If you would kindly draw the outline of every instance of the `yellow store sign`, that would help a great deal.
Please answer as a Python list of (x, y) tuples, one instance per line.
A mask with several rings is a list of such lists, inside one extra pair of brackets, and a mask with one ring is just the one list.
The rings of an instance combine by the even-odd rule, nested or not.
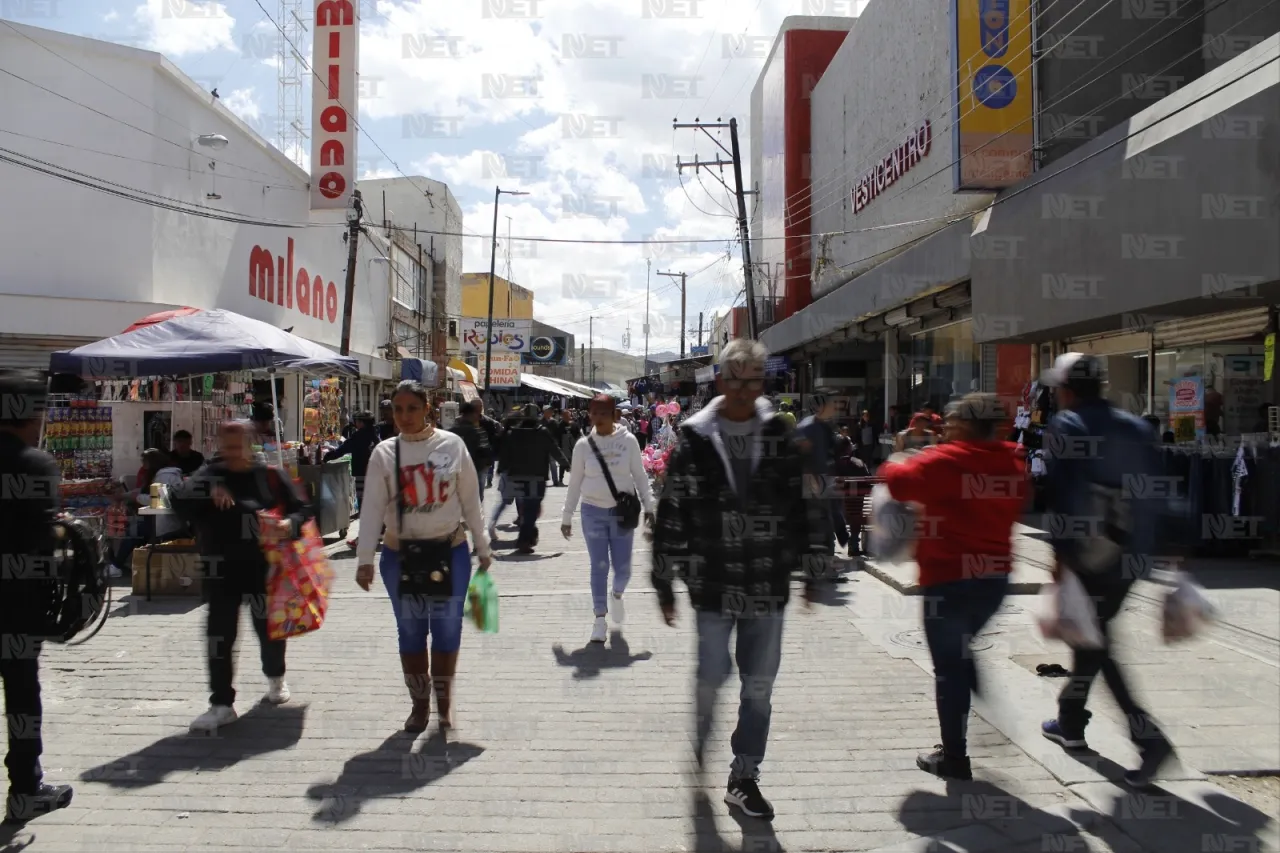
[(1032, 0), (952, 0), (955, 26), (955, 54), (957, 71), (955, 145), (957, 190), (998, 190), (1020, 182), (1032, 173), (1034, 88), (1032, 74)]

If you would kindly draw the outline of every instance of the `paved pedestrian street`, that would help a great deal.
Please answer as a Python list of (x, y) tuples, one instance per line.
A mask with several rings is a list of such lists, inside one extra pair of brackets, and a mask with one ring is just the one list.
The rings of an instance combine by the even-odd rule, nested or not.
[[(566, 543), (557, 530), (564, 489), (551, 489), (537, 556), (515, 557), (510, 527), (492, 572), (501, 592), (501, 633), (486, 636), (467, 625), (460, 659), (455, 731), (445, 742), (432, 730), (415, 740), (399, 731), (409, 708), (399, 666), (391, 606), (379, 582), (368, 594), (354, 585), (354, 556), (340, 544), (334, 559), (338, 577), (328, 621), (317, 634), (291, 642), (288, 655), (292, 702), (282, 707), (253, 707), (266, 689), (246, 616), (239, 646), (240, 721), (214, 737), (191, 736), (186, 726), (207, 704), (202, 607), (180, 599), (118, 602), (103, 631), (82, 647), (48, 649), (43, 658), (47, 775), (77, 786), (71, 808), (0, 836), (0, 851), (316, 850), (637, 853), (677, 851), (961, 851), (975, 853), (1243, 851), (1275, 850), (1275, 818), (1228, 797), (1193, 771), (1178, 772), (1153, 792), (1135, 794), (1111, 783), (1132, 758), (1121, 738), (1098, 741), (1102, 755), (1079, 763), (1025, 738), (1025, 727), (996, 719), (1014, 739), (976, 715), (969, 730), (976, 781), (952, 784), (922, 774), (913, 759), (938, 741), (931, 675), (917, 648), (920, 602), (865, 574), (832, 588), (810, 611), (792, 601), (761, 787), (779, 812), (772, 823), (732, 817), (722, 800), (737, 699), (736, 676), (722, 692), (707, 774), (697, 776), (690, 745), (695, 634), (687, 600), (682, 594), (677, 628), (663, 625), (648, 580), (647, 548), (639, 544), (626, 624), (603, 648), (586, 644), (592, 620), (585, 549), (579, 531)], [(989, 692), (994, 720), (1001, 708), (1051, 717), (1052, 701), (998, 676)]]

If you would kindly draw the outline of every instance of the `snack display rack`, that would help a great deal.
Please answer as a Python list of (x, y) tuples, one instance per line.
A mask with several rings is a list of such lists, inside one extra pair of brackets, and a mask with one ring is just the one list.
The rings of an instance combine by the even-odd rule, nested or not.
[(341, 440), (343, 398), (340, 381), (335, 379), (311, 380), (306, 393), (304, 415), (304, 438), (310, 443)]
[(50, 399), (46, 417), (44, 448), (53, 455), (64, 480), (84, 480), (110, 477), (112, 464), (112, 413), (109, 407), (100, 405), (96, 397), (57, 395)]

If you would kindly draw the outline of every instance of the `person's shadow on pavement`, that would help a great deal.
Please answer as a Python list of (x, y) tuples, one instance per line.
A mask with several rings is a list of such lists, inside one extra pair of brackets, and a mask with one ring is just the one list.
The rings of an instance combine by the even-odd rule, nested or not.
[(730, 808), (729, 814), (742, 830), (742, 844), (738, 847), (733, 846), (718, 832), (713, 806), (705, 791), (695, 791), (692, 818), (694, 842), (693, 853), (732, 853), (739, 850), (745, 853), (785, 853), (770, 822), (766, 820), (747, 817)]
[(342, 772), (334, 782), (314, 784), (307, 790), (307, 797), (320, 803), (311, 819), (316, 822), (338, 824), (345, 823), (359, 814), (365, 802), (382, 797), (399, 797), (436, 782), (458, 767), (482, 754), (483, 747), (467, 743), (450, 743), (438, 732), (433, 733), (418, 752), (413, 750), (417, 735), (398, 731), (372, 751), (356, 755), (345, 763)]
[(142, 788), (162, 783), (170, 774), (189, 771), (215, 771), (229, 768), (244, 759), (291, 748), (300, 741), (305, 725), (307, 705), (272, 706), (261, 702), (238, 720), (212, 735), (186, 733), (166, 737), (138, 751), (85, 771), (80, 777), (80, 781), (101, 783), (118, 788)]
[(618, 669), (628, 667), (639, 661), (649, 661), (653, 653), (646, 651), (632, 656), (629, 645), (621, 632), (616, 630), (611, 633), (608, 646), (602, 643), (589, 643), (584, 647), (569, 653), (559, 643), (552, 648), (559, 666), (576, 668), (572, 678), (578, 680), (597, 678), (604, 669)]

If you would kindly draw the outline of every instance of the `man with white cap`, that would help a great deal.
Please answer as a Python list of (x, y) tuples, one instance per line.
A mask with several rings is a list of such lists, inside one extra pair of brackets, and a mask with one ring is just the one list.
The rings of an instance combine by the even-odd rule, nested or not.
[(1047, 470), (1047, 518), (1056, 559), (1055, 577), (1065, 570), (1075, 573), (1094, 602), (1106, 644), (1099, 650), (1074, 649), (1071, 675), (1059, 698), (1058, 717), (1043, 724), (1043, 736), (1070, 750), (1087, 749), (1084, 733), (1091, 714), (1085, 707), (1093, 681), (1100, 672), (1129, 723), (1130, 735), (1141, 755), (1141, 766), (1125, 775), (1127, 784), (1145, 788), (1174, 753), (1172, 745), (1132, 694), (1109, 648), (1108, 625), (1122, 608), (1125, 599), (1155, 545), (1157, 502), (1148, 497), (1159, 490), (1141, 485), (1159, 473), (1159, 460), (1150, 426), (1140, 418), (1112, 407), (1103, 396), (1104, 370), (1098, 358), (1075, 352), (1062, 355), (1041, 379), (1044, 385), (1056, 389), (1059, 412), (1052, 419), (1044, 442)]

